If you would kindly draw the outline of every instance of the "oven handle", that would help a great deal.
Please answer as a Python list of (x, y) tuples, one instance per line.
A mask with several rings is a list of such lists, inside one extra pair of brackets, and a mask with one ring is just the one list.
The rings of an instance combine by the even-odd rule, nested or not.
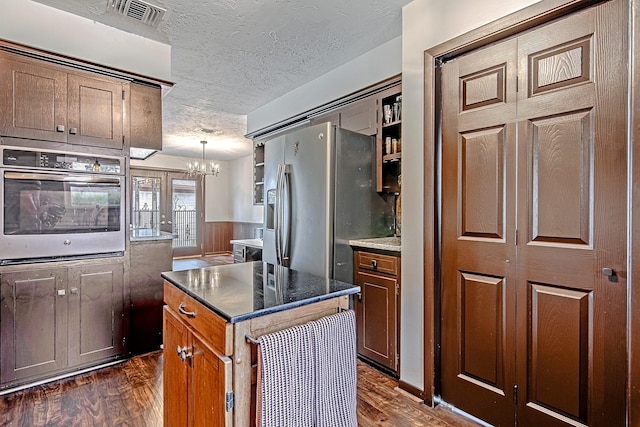
[(4, 177), (8, 179), (37, 180), (60, 181), (64, 182), (67, 181), (78, 182), (95, 183), (116, 184), (120, 183), (120, 177), (113, 177), (89, 175), (54, 174), (53, 174), (22, 172), (7, 172), (4, 173)]

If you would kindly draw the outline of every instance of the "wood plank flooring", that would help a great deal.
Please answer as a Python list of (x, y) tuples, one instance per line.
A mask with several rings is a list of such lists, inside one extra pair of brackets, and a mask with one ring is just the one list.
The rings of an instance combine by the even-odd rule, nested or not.
[[(34, 387), (0, 397), (0, 425), (10, 427), (61, 426), (77, 426), (81, 427), (106, 426), (157, 427), (162, 426), (163, 413), (162, 390), (162, 353), (158, 351), (130, 359), (120, 364), (62, 380)], [(374, 426), (396, 427), (411, 426), (440, 427), (451, 426), (472, 427), (476, 424), (442, 407), (430, 408), (397, 389), (397, 381), (358, 361), (358, 416), (359, 426), (367, 427)]]

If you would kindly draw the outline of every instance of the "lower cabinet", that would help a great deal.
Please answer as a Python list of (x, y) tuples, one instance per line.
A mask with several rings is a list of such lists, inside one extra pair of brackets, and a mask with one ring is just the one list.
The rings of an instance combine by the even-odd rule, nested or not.
[(132, 241), (130, 245), (131, 268), (129, 274), (129, 293), (130, 299), (128, 345), (129, 355), (136, 355), (160, 349), (163, 341), (162, 337), (163, 319), (163, 279), (159, 273), (172, 270), (172, 240), (160, 240), (156, 241)]
[(75, 367), (85, 366), (123, 355), (123, 312), (124, 304), (122, 263), (109, 263), (3, 273), (0, 285), (0, 331), (2, 340), (0, 346), (0, 387), (4, 388), (62, 373)]
[(399, 362), (398, 347), (398, 331), (400, 280), (400, 257), (363, 251), (354, 251), (355, 284), (361, 287), (361, 291), (355, 301), (355, 305), (357, 320), (357, 337), (358, 353), (363, 357), (397, 374)]
[(232, 400), (227, 404), (227, 396), (232, 396), (232, 363), (229, 357), (223, 356), (225, 335), (217, 332), (226, 330), (227, 326), (223, 319), (218, 318), (209, 310), (194, 301), (180, 296), (180, 292), (165, 285), (165, 299), (167, 304), (164, 308), (164, 319), (163, 323), (164, 347), (163, 385), (164, 389), (164, 427), (180, 426), (232, 426)]

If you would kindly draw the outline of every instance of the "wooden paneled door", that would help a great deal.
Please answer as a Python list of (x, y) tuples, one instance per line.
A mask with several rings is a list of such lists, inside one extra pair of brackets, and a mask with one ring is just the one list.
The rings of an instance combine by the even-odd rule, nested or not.
[(497, 426), (625, 425), (627, 241), (626, 211), (627, 207), (627, 4), (621, 0), (614, 0), (577, 13), (445, 63), (442, 68), (442, 244), (441, 395), (445, 401)]

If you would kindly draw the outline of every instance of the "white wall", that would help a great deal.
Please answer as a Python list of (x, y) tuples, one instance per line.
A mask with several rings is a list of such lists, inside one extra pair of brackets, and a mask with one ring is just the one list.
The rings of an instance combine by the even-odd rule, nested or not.
[[(224, 221), (233, 221), (233, 203), (230, 189), (233, 173), (233, 169), (232, 162), (222, 161), (215, 160), (220, 164), (220, 172), (218, 176), (207, 176), (205, 182), (205, 222)], [(131, 160), (131, 166), (164, 169), (184, 170), (185, 166), (190, 159), (185, 157), (171, 156), (161, 154), (157, 154), (144, 161), (138, 160)]]
[(0, 38), (30, 46), (130, 72), (167, 81), (171, 80), (171, 46), (122, 31), (60, 10), (27, 0), (0, 0)]
[(337, 68), (267, 104), (256, 109), (248, 114), (247, 121), (248, 134), (283, 120), (340, 98), (391, 77), (401, 73), (401, 36), (390, 41)]
[(263, 205), (253, 206), (253, 156), (249, 155), (233, 161), (229, 163), (231, 171), (230, 188), (229, 187), (233, 221), (240, 222), (263, 223)]
[(403, 161), (402, 165), (403, 185), (402, 293), (401, 308), (401, 380), (423, 390), (423, 304), (423, 206), (424, 200), (423, 171), (424, 61), (424, 51), (437, 45), (532, 4), (534, 0), (415, 0), (403, 8), (402, 66), (403, 82), (403, 120), (402, 124), (403, 146)]

